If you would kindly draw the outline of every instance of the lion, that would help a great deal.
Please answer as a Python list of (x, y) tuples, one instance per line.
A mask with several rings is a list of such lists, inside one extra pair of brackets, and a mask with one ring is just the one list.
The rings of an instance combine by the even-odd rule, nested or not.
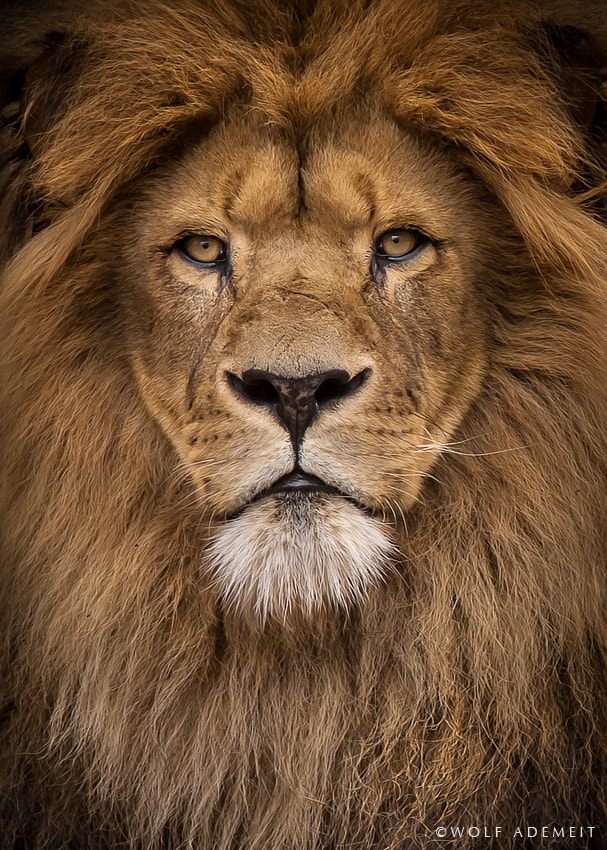
[(373, 0), (296, 3), (183, 0), (65, 2), (8, 10), (4, 21), (0, 327), (1, 555), (0, 832), (5, 850), (178, 850), (363, 850), (482, 846), (607, 847), (607, 242), (603, 202), (605, 151), (605, 23), (600, 8), (463, 0)]

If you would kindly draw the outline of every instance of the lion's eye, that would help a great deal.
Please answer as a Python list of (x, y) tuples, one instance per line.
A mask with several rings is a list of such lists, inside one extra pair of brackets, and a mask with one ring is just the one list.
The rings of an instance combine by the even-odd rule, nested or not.
[(177, 249), (188, 259), (196, 263), (209, 264), (217, 264), (223, 261), (226, 257), (226, 245), (222, 240), (214, 236), (202, 235), (197, 234), (184, 237), (176, 243)]
[(418, 248), (427, 241), (426, 237), (416, 231), (404, 229), (395, 229), (386, 232), (379, 237), (377, 244), (377, 254), (380, 258), (390, 260), (398, 260), (403, 259), (414, 252)]

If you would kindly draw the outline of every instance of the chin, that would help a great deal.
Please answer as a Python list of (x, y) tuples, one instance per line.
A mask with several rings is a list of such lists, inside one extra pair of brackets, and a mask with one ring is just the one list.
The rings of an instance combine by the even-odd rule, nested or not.
[(209, 567), (213, 573), (225, 608), (251, 618), (262, 624), (272, 619), (284, 622), (294, 613), (311, 616), (324, 609), (347, 609), (366, 600), (371, 588), (382, 581), (395, 552), (390, 526), (341, 495), (292, 492), (266, 496), (248, 505), (235, 517), (226, 521), (216, 533), (209, 549)]

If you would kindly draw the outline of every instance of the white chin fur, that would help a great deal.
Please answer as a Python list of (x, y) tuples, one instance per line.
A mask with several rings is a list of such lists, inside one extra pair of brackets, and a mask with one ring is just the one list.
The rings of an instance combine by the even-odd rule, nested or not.
[(237, 518), (227, 521), (216, 534), (209, 548), (209, 564), (216, 577), (225, 607), (241, 613), (251, 613), (263, 624), (269, 617), (284, 621), (295, 609), (309, 615), (324, 608), (347, 608), (366, 599), (370, 587), (382, 579), (395, 549), (388, 536), (388, 527), (341, 497), (297, 494), (269, 497), (249, 506)]

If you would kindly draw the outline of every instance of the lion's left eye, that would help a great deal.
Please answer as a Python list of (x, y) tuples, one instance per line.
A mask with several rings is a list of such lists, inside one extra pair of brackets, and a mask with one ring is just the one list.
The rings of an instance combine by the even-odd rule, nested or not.
[(226, 245), (222, 240), (215, 236), (194, 234), (187, 236), (179, 240), (176, 244), (178, 251), (189, 260), (195, 263), (215, 265), (223, 262), (226, 258)]
[(411, 254), (428, 241), (427, 237), (416, 231), (404, 229), (393, 229), (382, 234), (377, 241), (376, 253), (380, 259), (396, 261), (404, 259)]

